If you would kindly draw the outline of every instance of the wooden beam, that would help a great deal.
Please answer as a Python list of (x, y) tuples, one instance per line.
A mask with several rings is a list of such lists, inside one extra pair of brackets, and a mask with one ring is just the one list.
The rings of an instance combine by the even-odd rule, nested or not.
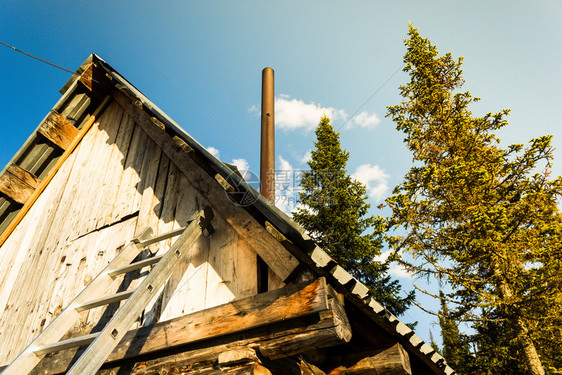
[(381, 374), (390, 375), (411, 375), (412, 373), (408, 354), (399, 343), (389, 347), (384, 347), (373, 349), (359, 353), (355, 353), (341, 358), (334, 358), (333, 361), (341, 361), (343, 364), (330, 371), (327, 375), (340, 375), (344, 374), (349, 375), (377, 375)]
[(44, 178), (27, 200), (22, 208), (6, 228), (0, 235), (0, 247), (3, 244), (17, 226), (33, 205), (67, 159), (77, 146), (96, 120), (110, 100), (110, 95), (105, 98), (92, 114), (69, 146), (61, 156), (56, 163)]
[(11, 164), (0, 178), (0, 192), (18, 203), (23, 204), (30, 198), (40, 181), (36, 176), (15, 164)]
[(182, 147), (175, 142), (171, 136), (161, 129), (158, 123), (143, 110), (140, 102), (135, 103), (119, 90), (114, 90), (112, 96), (148, 135), (181, 170), (203, 197), (207, 198), (214, 211), (228, 221), (236, 231), (265, 262), (280, 279), (285, 280), (299, 264), (298, 260), (283, 246), (254, 218), (244, 208), (230, 200), (226, 192), (217, 181), (199, 166), (191, 156), (192, 152), (186, 153)]
[(78, 134), (79, 130), (70, 123), (65, 116), (60, 114), (52, 110), (48, 116), (39, 127), (38, 132), (65, 151), (71, 145), (72, 141)]
[(89, 96), (92, 96), (101, 101), (114, 87), (113, 79), (106, 69), (100, 66), (102, 62), (94, 58), (92, 62), (85, 68), (77, 82), (81, 84), (86, 89), (89, 91)]
[[(129, 360), (133, 362), (140, 356), (159, 354), (159, 358), (151, 366), (165, 368), (172, 363), (187, 362), (210, 356), (217, 360), (220, 353), (225, 351), (251, 347), (272, 358), (292, 355), (320, 347), (331, 346), (349, 341), (351, 336), (350, 326), (340, 327), (347, 319), (341, 316), (335, 317), (344, 309), (334, 309), (334, 301), (340, 301), (329, 296), (334, 293), (323, 277), (308, 284), (290, 285), (280, 289), (257, 295), (146, 327), (128, 332), (124, 338), (108, 358), (106, 362)], [(71, 349), (44, 359), (31, 374), (54, 374), (64, 372), (76, 356), (78, 349)]]
[[(260, 353), (270, 359), (276, 359), (290, 356), (299, 353), (333, 345), (333, 335), (332, 330), (336, 331), (336, 336), (342, 338), (346, 343), (350, 340), (352, 335), (350, 325), (345, 312), (343, 296), (335, 292), (329, 285), (326, 289), (326, 303), (329, 309), (320, 313), (321, 321), (316, 328), (320, 328), (323, 324), (327, 323), (332, 329), (324, 331), (312, 329), (308, 332), (299, 333), (299, 339), (295, 341), (295, 337), (288, 335), (282, 336), (267, 340), (260, 344)], [(323, 277), (316, 280), (325, 280)]]
[(202, 373), (198, 372), (186, 373), (182, 372), (182, 374), (189, 375), (214, 375), (212, 374), (221, 375), (242, 375), (240, 374), (249, 375), (273, 375), (267, 368), (262, 365), (258, 363), (254, 363), (250, 362), (226, 368), (222, 368), (219, 370), (214, 370), (214, 372)]
[(79, 80), (88, 90), (92, 91), (93, 83), (93, 77), (94, 63), (91, 63), (84, 71), (80, 76)]
[(246, 347), (244, 348), (239, 348), (232, 350), (230, 350), (219, 353), (217, 362), (218, 366), (223, 367), (227, 367), (236, 365), (252, 361), (255, 362), (260, 362), (260, 361), (254, 348)]
[[(180, 363), (171, 363), (164, 369), (159, 369), (155, 370), (145, 364), (140, 364), (132, 368), (129, 366), (121, 366), (114, 368), (101, 370), (97, 375), (113, 375), (118, 374), (141, 375), (160, 375), (158, 374), (183, 375), (272, 375), (271, 371), (261, 364), (254, 362), (249, 362), (223, 368), (216, 368), (216, 364), (209, 360), (206, 361), (188, 365)], [(284, 373), (275, 373), (279, 375)]]
[[(227, 351), (239, 351), (249, 347), (254, 348), (263, 355), (262, 341), (278, 337), (287, 337), (284, 341), (279, 343), (277, 350), (282, 351), (284, 345), (288, 342), (303, 342), (302, 346), (298, 352), (292, 352), (288, 358), (293, 358), (301, 352), (313, 350), (321, 347), (320, 341), (316, 341), (316, 345), (312, 345), (303, 341), (305, 336), (310, 338), (315, 331), (317, 335), (326, 337), (325, 332), (329, 332), (329, 322), (321, 319), (317, 324), (309, 323), (315, 319), (319, 319), (317, 315), (303, 317), (293, 321), (293, 325), (300, 324), (298, 328), (283, 330), (278, 328), (274, 330), (271, 326), (266, 326), (259, 330), (240, 333), (240, 337), (252, 336), (252, 338), (232, 342), (228, 337), (215, 339), (215, 346), (206, 346), (202, 345), (190, 348), (181, 353), (167, 356), (163, 353), (154, 354), (145, 359), (141, 356), (136, 362), (128, 361), (128, 366), (124, 372), (131, 375), (162, 374), (217, 374), (226, 374), (231, 372), (219, 372), (226, 370), (228, 366), (216, 372), (205, 372), (209, 367), (214, 368), (218, 362), (219, 355)], [(320, 340), (329, 346), (337, 345), (344, 342), (333, 340), (329, 342)], [(267, 369), (271, 369), (270, 365), (283, 359), (275, 359), (264, 364)], [(313, 375), (325, 375), (318, 372), (305, 372), (302, 374)], [(277, 374), (291, 373), (281, 371)], [(186, 372), (190, 369), (194, 372)], [(110, 363), (106, 368), (111, 367)], [(46, 371), (40, 374), (47, 374)]]

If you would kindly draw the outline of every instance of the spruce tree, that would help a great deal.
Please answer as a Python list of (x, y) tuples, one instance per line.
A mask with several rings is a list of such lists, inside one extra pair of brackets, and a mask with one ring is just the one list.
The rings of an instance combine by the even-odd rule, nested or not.
[(410, 25), (404, 71), (410, 75), (410, 82), (400, 87), (402, 103), (388, 107), (388, 114), (405, 135), (405, 143), (412, 153), (414, 164), (387, 202), (393, 212), (389, 228), (403, 230), (405, 234), (394, 238), (394, 249), (409, 251), (415, 261), (408, 268), (419, 276), (434, 276), (449, 283), (453, 291), (447, 298), (455, 302), (451, 310), (458, 319), (473, 323), (481, 335), (474, 338), (476, 345), (496, 339), (485, 335), (500, 330), (503, 334), (500, 348), (495, 347), (496, 354), (517, 355), (516, 360), (525, 366), (529, 374), (545, 374), (545, 367), (560, 368), (560, 336), (562, 288), (562, 216), (557, 205), (562, 192), (562, 177), (552, 178), (552, 136), (542, 136), (531, 140), (526, 147), (519, 143), (502, 148), (495, 131), (507, 125), (508, 110), (475, 117), (468, 107), (479, 99), (466, 92), (457, 92), (463, 83), (461, 66), (462, 59), (455, 60), (450, 53), (438, 57), (437, 48)]
[(398, 297), (401, 289), (397, 281), (391, 281), (388, 271), (388, 264), (375, 261), (374, 258), (380, 255), (385, 231), (385, 222), (382, 218), (367, 215), (370, 206), (367, 202), (366, 187), (349, 176), (346, 169), (349, 153), (341, 148), (339, 136), (330, 123), (330, 118), (323, 116), (316, 130), (316, 149), (311, 152), (311, 159), (308, 163), (310, 170), (303, 173), (301, 184), (303, 191), (299, 193), (299, 206), (293, 216), (295, 220), (305, 228), (318, 245), (328, 252), (340, 265), (368, 287), (376, 299), (396, 315), (402, 314), (410, 304), (413, 298), (413, 293), (404, 298)]
[(461, 334), (457, 323), (450, 313), (446, 302), (444, 298), (444, 294), (440, 291), (441, 301), (441, 308), (438, 314), (443, 346), (442, 354), (450, 366), (460, 375), (466, 375), (470, 373), (469, 367), (470, 369), (471, 358), (469, 350), (469, 342), (467, 337)]

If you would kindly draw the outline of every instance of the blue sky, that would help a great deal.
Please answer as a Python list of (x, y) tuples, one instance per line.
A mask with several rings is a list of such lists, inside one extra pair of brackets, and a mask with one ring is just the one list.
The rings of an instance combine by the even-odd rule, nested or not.
[[(350, 151), (349, 172), (368, 184), (373, 205), (378, 204), (400, 180), (411, 163), (411, 158), (392, 122), (385, 117), (386, 106), (399, 103), (398, 86), (408, 81), (401, 69), (409, 20), (443, 52), (451, 51), (456, 57), (464, 56), (465, 88), (483, 99), (473, 109), (476, 115), (511, 108), (510, 125), (498, 134), (505, 143), (523, 143), (541, 134), (554, 134), (555, 155), (554, 174), (560, 175), (562, 160), (562, 2), (558, 0), (530, 1), (407, 1), (393, 2), (371, 1), (165, 1), (159, 2), (133, 1), (46, 1), (40, 2), (3, 0), (0, 16), (0, 41), (75, 71), (92, 51), (108, 62), (203, 145), (218, 151), (222, 160), (257, 171), (259, 160), (259, 113), (255, 110), (260, 104), (261, 70), (268, 65), (275, 69), (277, 112), (276, 148), (278, 169), (290, 171), (306, 168), (305, 155), (313, 146), (315, 125), (323, 113), (331, 115), (334, 126), (342, 131), (342, 145)], [(58, 91), (70, 75), (0, 45), (0, 164), (5, 165), (60, 97)], [(434, 318), (412, 309), (403, 320), (420, 320), (418, 335), (427, 340), (429, 330), (438, 331), (431, 323)], [(396, 269), (395, 274), (408, 286), (412, 282)]]

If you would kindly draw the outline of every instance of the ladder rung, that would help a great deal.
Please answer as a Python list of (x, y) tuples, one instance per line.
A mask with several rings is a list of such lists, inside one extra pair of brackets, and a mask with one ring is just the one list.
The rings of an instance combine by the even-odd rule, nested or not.
[(160, 255), (145, 259), (117, 269), (108, 272), (108, 275), (113, 278), (118, 275), (126, 273), (154, 264), (158, 262), (162, 259), (163, 255)]
[(180, 228), (148, 239), (137, 243), (137, 247), (142, 248), (140, 247), (145, 247), (164, 240), (181, 234), (186, 230), (185, 226), (184, 228)]
[(123, 300), (129, 298), (133, 294), (135, 290), (130, 291), (126, 291), (103, 297), (86, 302), (74, 308), (79, 312), (101, 306), (106, 305)]
[(58, 343), (44, 345), (33, 350), (34, 354), (38, 356), (63, 350), (81, 346), (87, 345), (95, 340), (99, 333), (95, 333), (86, 335), (70, 339), (57, 342)]

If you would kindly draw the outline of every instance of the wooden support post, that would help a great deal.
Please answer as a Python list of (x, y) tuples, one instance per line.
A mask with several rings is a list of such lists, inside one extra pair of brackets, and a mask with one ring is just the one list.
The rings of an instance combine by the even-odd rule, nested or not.
[(0, 192), (4, 194), (11, 199), (21, 204), (25, 204), (37, 187), (40, 181), (36, 176), (15, 164), (11, 164), (0, 178)]
[(113, 90), (112, 96), (148, 135), (179, 168), (201, 194), (208, 199), (208, 204), (212, 206), (214, 212), (223, 217), (249, 245), (266, 263), (280, 279), (285, 280), (299, 264), (298, 260), (288, 251), (254, 218), (242, 207), (232, 202), (228, 197), (226, 192), (216, 180), (201, 168), (191, 156), (194, 153), (186, 153), (183, 148), (174, 141), (142, 108), (140, 103), (135, 103), (119, 90)]
[(62, 149), (65, 150), (69, 147), (73, 139), (79, 134), (79, 130), (70, 123), (64, 115), (59, 114), (55, 111), (51, 111), (49, 115), (39, 127), (38, 132), (44, 136), (49, 140)]

